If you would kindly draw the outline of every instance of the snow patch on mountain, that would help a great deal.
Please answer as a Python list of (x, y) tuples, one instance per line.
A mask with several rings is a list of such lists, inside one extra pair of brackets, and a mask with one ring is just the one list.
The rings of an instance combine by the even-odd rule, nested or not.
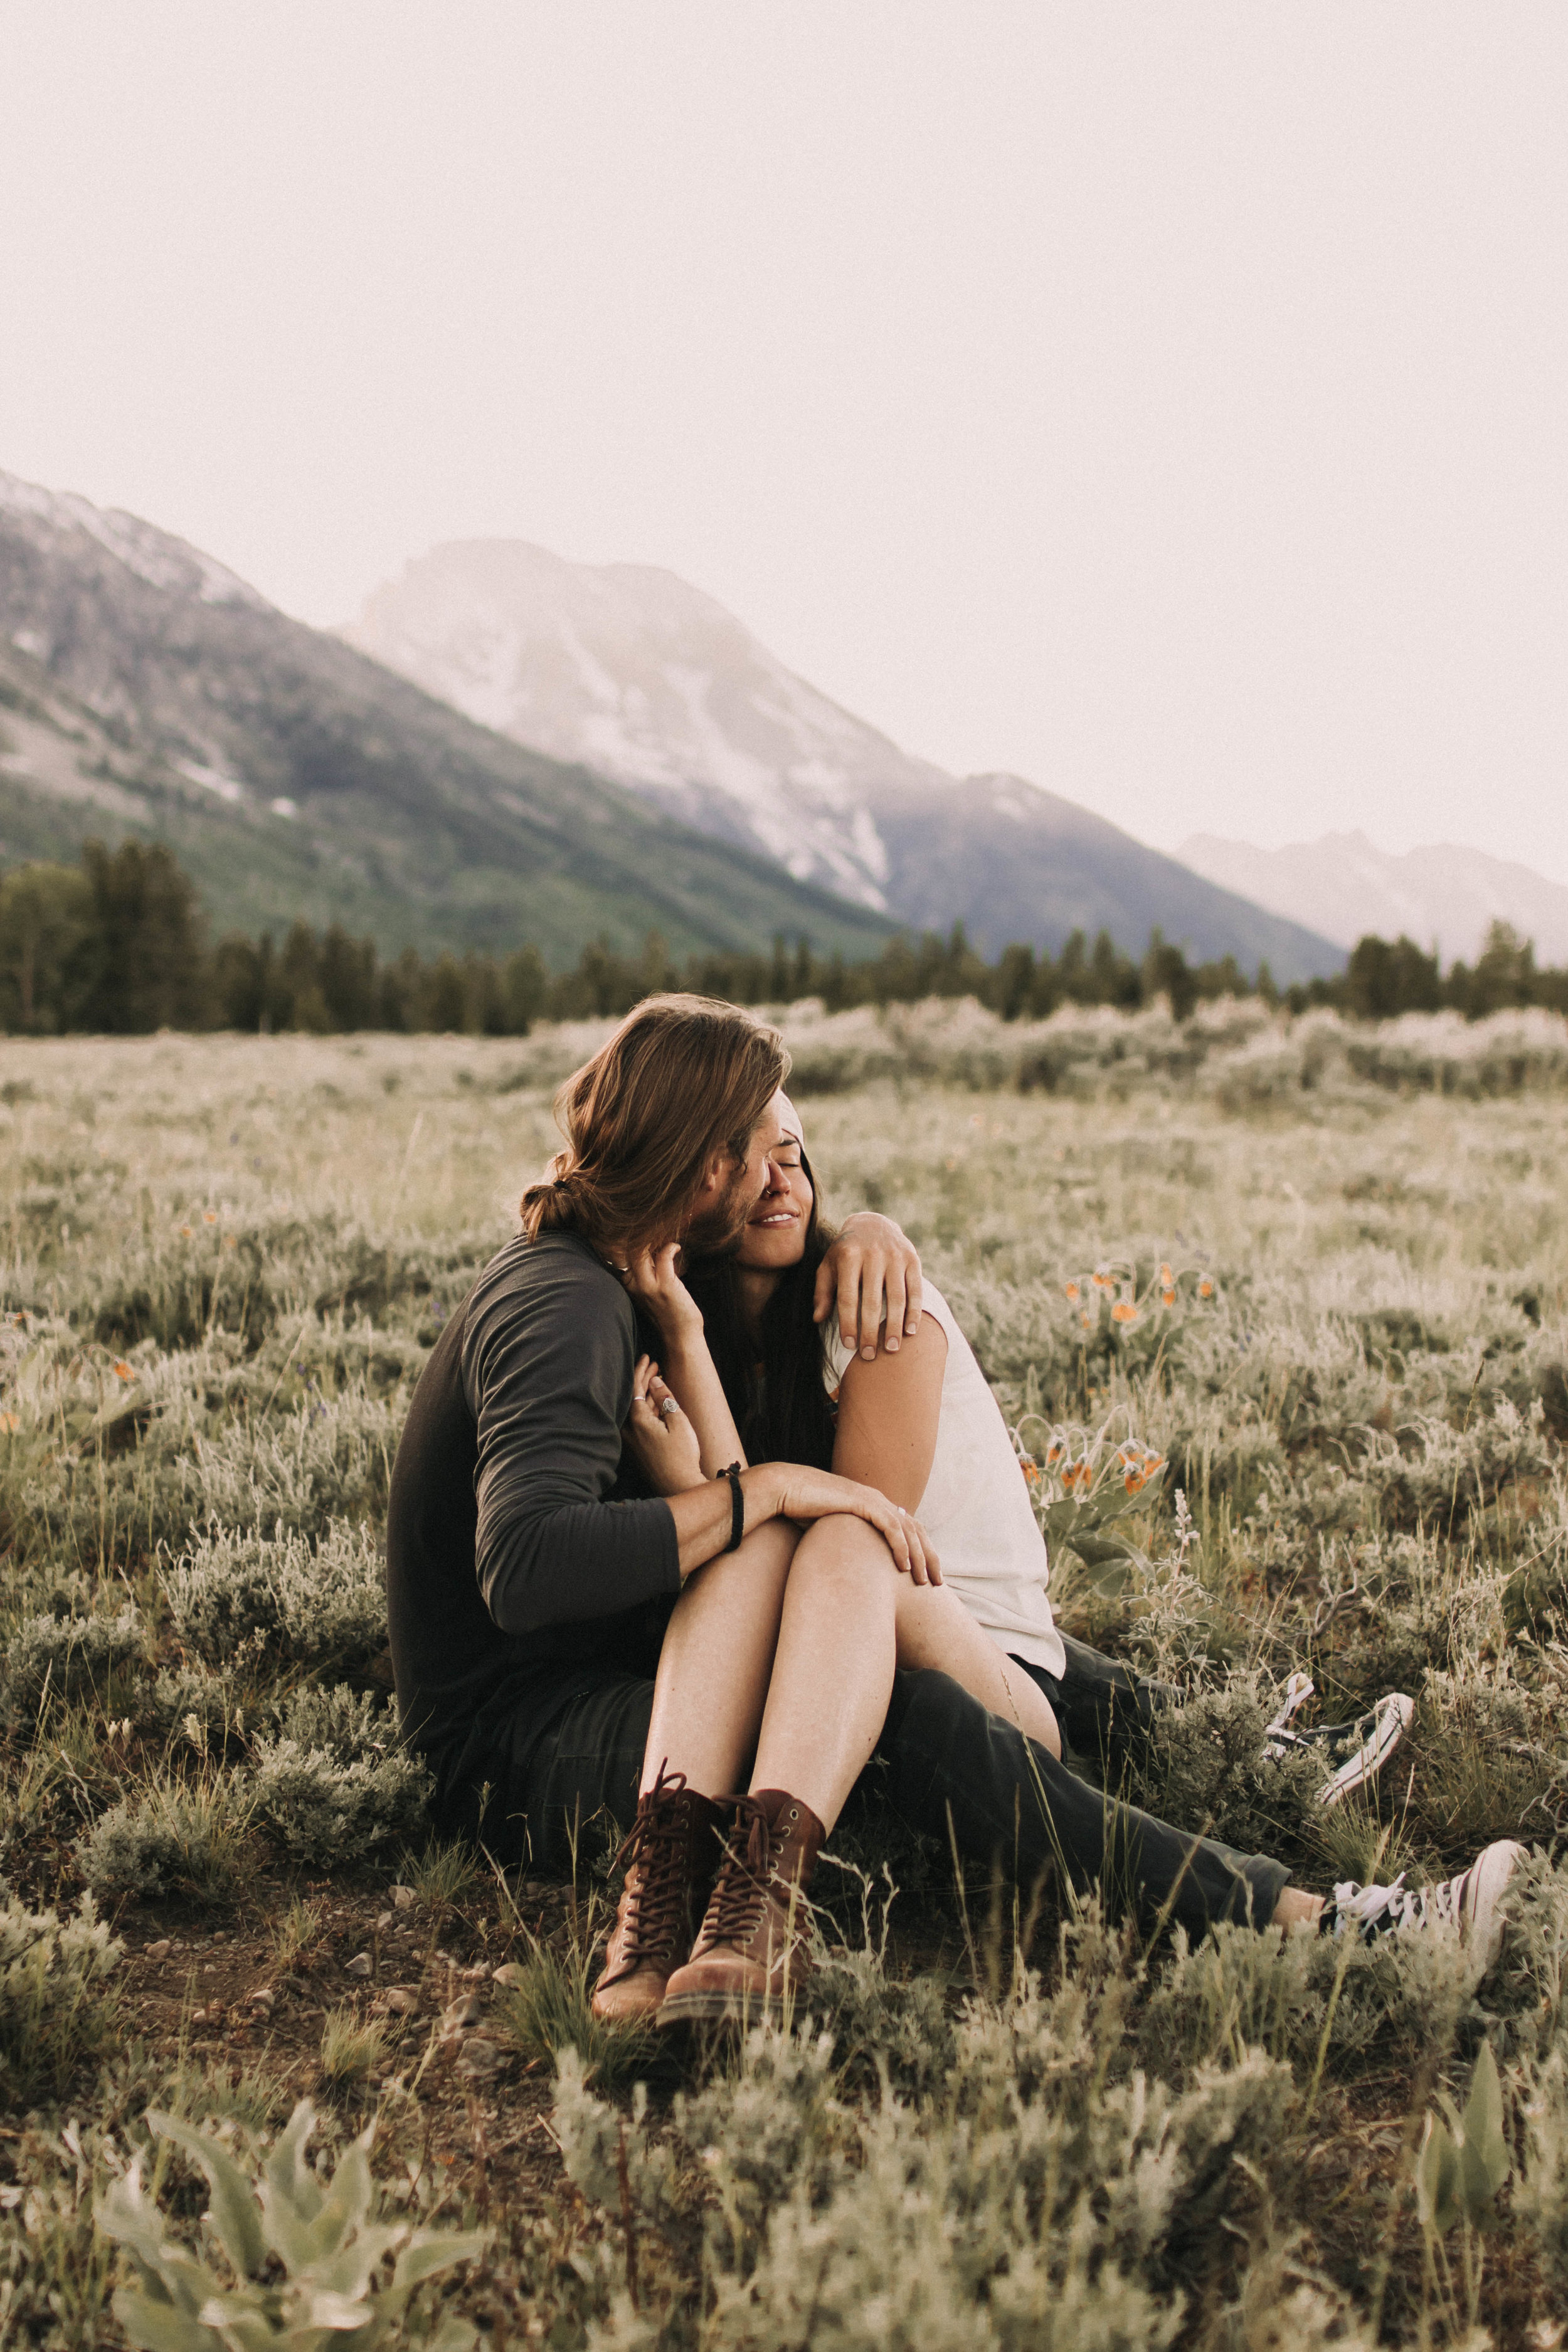
[(208, 604), (239, 604), (262, 611), (272, 609), (255, 589), (212, 557), (124, 511), (100, 509), (78, 494), (52, 491), (0, 470), (0, 510), (28, 517), (61, 532), (83, 530), (144, 582), (174, 594), (193, 594)]
[(485, 724), (554, 756), (587, 764), (662, 803), (672, 814), (754, 845), (792, 873), (879, 910), (886, 908), (889, 860), (879, 812), (950, 797), (952, 780), (907, 753), (788, 670), (721, 606), (667, 570), (634, 564), (577, 565), (522, 541), (469, 541), (437, 547), (370, 597), (358, 620), (341, 633), (352, 643)]

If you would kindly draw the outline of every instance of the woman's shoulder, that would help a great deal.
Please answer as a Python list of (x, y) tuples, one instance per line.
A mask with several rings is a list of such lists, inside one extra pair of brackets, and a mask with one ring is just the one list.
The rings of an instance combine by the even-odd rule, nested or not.
[[(822, 1328), (824, 1381), (831, 1392), (836, 1393), (847, 1370), (856, 1360), (858, 1351), (842, 1339), (835, 1306)], [(928, 1315), (943, 1332), (952, 1349), (955, 1342), (967, 1351), (968, 1344), (957, 1320), (942, 1294), (922, 1276), (922, 1317)]]

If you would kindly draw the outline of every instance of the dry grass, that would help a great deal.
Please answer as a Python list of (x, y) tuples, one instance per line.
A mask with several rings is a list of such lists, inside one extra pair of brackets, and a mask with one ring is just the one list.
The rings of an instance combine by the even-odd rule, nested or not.
[[(303, 2092), (328, 2091), (340, 2138), (378, 2113), (377, 2171), (496, 2234), (454, 2307), (488, 2329), (572, 2346), (1363, 2344), (1547, 2344), (1568, 2265), (1568, 1887), (1552, 1861), (1568, 1790), (1568, 1203), (1562, 1024), (1264, 1028), (1247, 1009), (1175, 1032), (1159, 1017), (1069, 1016), (1026, 1034), (956, 1007), (795, 1025), (814, 1150), (834, 1208), (884, 1206), (916, 1237), (1041, 1468), (1034, 1492), (1058, 1528), (1053, 1591), (1073, 1628), (1178, 1680), (1184, 1700), (1137, 1770), (1133, 1792), (1289, 1860), (1300, 1881), (1452, 1868), (1492, 1835), (1538, 1846), (1500, 1970), (1476, 1998), (1447, 1955), (1224, 1936), (1197, 1951), (1157, 1949), (972, 1884), (963, 1916), (945, 1869), (871, 1803), (845, 1822), (843, 1852), (894, 1869), (905, 1890), (873, 1933), (851, 1886), (812, 2019), (619, 2091), (647, 2053), (591, 2046), (583, 2004), (605, 1888), (509, 1890), (426, 1835), (418, 1777), (397, 1752), (374, 1677), (374, 1538), (403, 1411), (424, 1354), (553, 1143), (548, 1090), (598, 1032), (512, 1041), (223, 1039), (8, 1044), (1, 1087), (0, 1863), (18, 1921), (69, 1917), (90, 1872), (130, 1948), (85, 2007), (79, 1966), (24, 1924), (8, 2017), (59, 2053), (0, 2133), (0, 2344), (114, 2344), (90, 2200), (144, 2136), (148, 2104), (262, 2136)], [(1374, 1795), (1325, 1821), (1300, 1779), (1264, 1767), (1258, 1731), (1287, 1674), (1305, 1666), (1335, 1713), (1400, 1686), (1418, 1702), (1412, 1738)], [(1483, 2041), (1500, 2078), (1510, 2173), (1498, 2201), (1435, 2205), (1427, 2117), (1462, 2112)], [(1078, 1466), (1103, 1432), (1091, 1475), (1119, 1504), (1096, 1542)], [(166, 2182), (176, 2230), (203, 2201), (178, 2168)]]

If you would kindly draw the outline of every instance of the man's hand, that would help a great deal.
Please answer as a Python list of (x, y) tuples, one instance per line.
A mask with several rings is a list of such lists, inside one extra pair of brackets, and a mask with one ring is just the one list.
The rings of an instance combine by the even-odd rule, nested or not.
[(823, 1323), (837, 1302), (842, 1342), (868, 1360), (875, 1359), (886, 1300), (885, 1346), (888, 1353), (897, 1352), (902, 1335), (912, 1336), (919, 1331), (922, 1307), (920, 1256), (895, 1221), (876, 1213), (860, 1212), (848, 1218), (816, 1273), (813, 1319)]

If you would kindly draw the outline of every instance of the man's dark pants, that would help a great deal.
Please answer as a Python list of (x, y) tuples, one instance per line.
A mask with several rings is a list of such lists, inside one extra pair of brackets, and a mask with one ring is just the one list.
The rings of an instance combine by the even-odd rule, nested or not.
[[(1131, 1909), (1145, 1926), (1167, 1918), (1197, 1937), (1222, 1919), (1266, 1926), (1289, 1874), (1268, 1856), (1245, 1856), (1217, 1842), (1176, 1829), (1105, 1793), (971, 1696), (951, 1676), (930, 1671), (900, 1674), (878, 1748), (880, 1788), (907, 1823), (986, 1870), (998, 1864), (1023, 1886), (1058, 1867), (1080, 1893), (1100, 1887), (1115, 1913)], [(446, 1827), (479, 1836), (497, 1859), (550, 1875), (570, 1869), (575, 1843), (596, 1819), (628, 1826), (635, 1810), (654, 1697), (652, 1677), (583, 1666), (542, 1737), (517, 1721), (498, 1726), (486, 1768), (447, 1801)], [(1052, 1698), (1070, 1748), (1105, 1759), (1146, 1730), (1169, 1694), (1082, 1644), (1069, 1642), (1064, 1679), (1036, 1675)]]

